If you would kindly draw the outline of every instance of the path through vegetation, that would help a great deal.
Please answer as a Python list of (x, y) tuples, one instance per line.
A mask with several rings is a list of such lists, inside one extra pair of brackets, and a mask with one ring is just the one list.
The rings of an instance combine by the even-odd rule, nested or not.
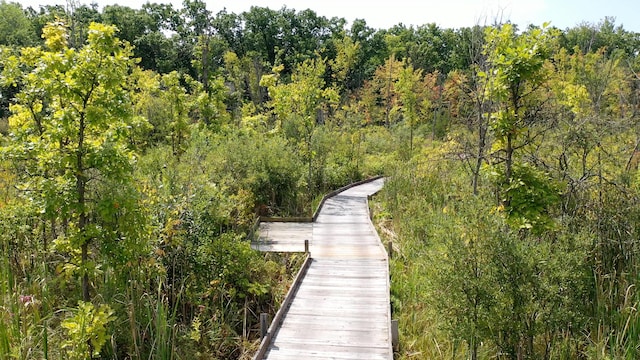
[(310, 239), (310, 254), (312, 261), (279, 328), (276, 333), (264, 359), (370, 359), (393, 359), (390, 332), (389, 278), (387, 255), (369, 218), (367, 196), (379, 191), (383, 185), (383, 178), (346, 190), (328, 199), (322, 208), (316, 221), (312, 224), (302, 225), (294, 223), (262, 223), (261, 234), (269, 239), (271, 250), (286, 250), (302, 246), (305, 239)]

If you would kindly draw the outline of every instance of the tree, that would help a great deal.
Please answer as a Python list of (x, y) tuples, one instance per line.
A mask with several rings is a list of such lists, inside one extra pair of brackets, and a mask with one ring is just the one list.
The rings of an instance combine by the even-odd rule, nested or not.
[[(179, 11), (173, 9), (171, 4), (166, 5), (153, 3), (146, 3), (136, 15), (137, 21), (146, 23), (148, 27), (143, 33), (138, 33), (132, 43), (135, 47), (134, 52), (136, 56), (141, 58), (139, 66), (162, 73), (168, 73), (175, 70), (179, 70), (188, 72), (191, 71), (190, 67), (184, 65), (191, 65), (182, 59), (186, 55), (181, 53), (182, 47), (179, 41), (179, 36), (175, 35), (182, 26), (184, 21), (180, 16)], [(124, 22), (128, 27), (134, 25), (129, 23), (129, 17), (126, 10), (122, 14), (116, 13), (117, 16), (114, 21)], [(169, 33), (174, 35), (168, 37)], [(191, 56), (193, 54), (189, 53), (187, 55)], [(114, 23), (119, 27), (121, 25)]]
[[(198, 74), (198, 78), (207, 93), (210, 89), (209, 82), (215, 69), (222, 63), (222, 56), (225, 50), (219, 40), (217, 45), (214, 41), (211, 12), (206, 9), (206, 2), (199, 0), (184, 0), (182, 14), (186, 20), (180, 30), (183, 44), (188, 46), (192, 51), (192, 57), (191, 64)], [(217, 53), (213, 52), (217, 49)]]
[(131, 48), (116, 38), (116, 27), (93, 23), (89, 25), (87, 43), (82, 49), (70, 48), (68, 44), (69, 31), (63, 22), (48, 24), (43, 30), (46, 48), (24, 48), (20, 55), (9, 57), (3, 72), (3, 82), (22, 85), (16, 101), (11, 107), (12, 114), (9, 120), (11, 142), (1, 149), (3, 153), (25, 169), (21, 174), (20, 188), (25, 198), (35, 203), (42, 213), (56, 217), (66, 224), (63, 235), (56, 240), (56, 245), (74, 257), (79, 253), (80, 259), (72, 258), (69, 264), (74, 264), (82, 279), (82, 297), (85, 302), (90, 300), (89, 276), (91, 272), (90, 245), (94, 242), (107, 242), (119, 234), (119, 230), (106, 226), (115, 215), (124, 211), (116, 190), (131, 187), (130, 173), (134, 155), (128, 148), (128, 133), (143, 119), (133, 116), (129, 92), (126, 86), (129, 73), (134, 65)]
[(8, 3), (3, 0), (0, 4), (0, 45), (17, 46), (26, 46), (34, 44), (37, 39), (34, 29), (25, 12), (22, 8), (19, 3)]
[(119, 39), (127, 41), (132, 44), (135, 43), (136, 39), (151, 31), (157, 31), (157, 25), (153, 23), (153, 20), (150, 15), (143, 11), (130, 8), (131, 7), (116, 5), (106, 5), (102, 12), (102, 22), (108, 24), (115, 25), (118, 29)]
[(308, 60), (298, 66), (292, 76), (291, 83), (281, 85), (277, 81), (277, 75), (283, 67), (276, 68), (276, 74), (266, 76), (261, 80), (261, 84), (269, 88), (269, 94), (272, 99), (271, 103), (278, 122), (277, 126), (289, 138), (295, 139), (301, 146), (300, 150), (308, 166), (308, 188), (309, 196), (312, 196), (312, 172), (314, 155), (312, 149), (314, 130), (319, 120), (317, 115), (330, 106), (337, 103), (339, 99), (337, 91), (332, 88), (325, 88), (323, 78), (326, 68), (324, 60)]
[(479, 195), (479, 182), (482, 166), (486, 161), (486, 155), (489, 131), (489, 120), (490, 106), (488, 86), (492, 81), (486, 54), (483, 50), (485, 38), (483, 28), (476, 26), (462, 31), (466, 40), (465, 44), (469, 59), (469, 71), (454, 71), (449, 73), (445, 89), (445, 95), (452, 107), (456, 117), (462, 118), (474, 134), (475, 139), (469, 139), (465, 145), (469, 154), (468, 162), (472, 175), (472, 189), (474, 195)]
[(410, 131), (410, 155), (413, 154), (413, 139), (414, 129), (418, 122), (423, 109), (427, 109), (431, 106), (429, 98), (425, 96), (425, 90), (423, 86), (423, 81), (422, 70), (418, 69), (414, 71), (413, 64), (405, 64), (404, 68), (400, 72), (397, 87), (399, 94), (399, 98), (402, 104), (402, 110), (405, 120), (408, 124)]
[(640, 48), (640, 42), (636, 34), (625, 30), (621, 25), (615, 26), (615, 17), (604, 17), (598, 24), (583, 22), (572, 28), (567, 29), (563, 34), (561, 39), (563, 47), (572, 52), (584, 54), (603, 50), (608, 56), (617, 51), (623, 51), (626, 55), (633, 56)]
[(229, 84), (230, 91), (229, 92), (229, 106), (232, 117), (235, 120), (239, 120), (242, 115), (240, 111), (242, 107), (244, 99), (244, 96), (247, 91), (246, 81), (247, 75), (242, 68), (242, 63), (236, 53), (229, 51), (224, 54), (224, 72), (226, 83)]
[(343, 91), (350, 91), (353, 89), (349, 86), (354, 83), (353, 74), (357, 71), (356, 64), (361, 48), (360, 44), (358, 42), (354, 42), (352, 38), (346, 35), (332, 42), (336, 49), (336, 54), (334, 59), (330, 61), (331, 70), (335, 86)]
[(234, 13), (228, 13), (225, 8), (222, 11), (218, 12), (212, 20), (212, 27), (214, 28), (216, 36), (220, 38), (230, 50), (238, 55), (238, 57), (242, 57), (245, 55), (244, 32), (241, 21), (241, 17)]
[(411, 51), (411, 56), (417, 68), (421, 68), (428, 72), (432, 72), (436, 70), (441, 70), (446, 74), (453, 64), (449, 65), (450, 60), (447, 55), (450, 45), (446, 41), (443, 30), (433, 23), (418, 27), (416, 30), (416, 44)]
[(250, 11), (242, 13), (242, 18), (245, 23), (245, 31), (246, 50), (255, 52), (271, 66), (276, 65), (276, 40), (278, 39), (280, 31), (277, 23), (278, 13), (271, 9), (260, 7), (251, 7)]
[(88, 37), (89, 25), (93, 22), (102, 22), (102, 18), (101, 14), (98, 10), (97, 4), (85, 5), (80, 5), (79, 0), (71, 0), (67, 2), (67, 16), (63, 19), (69, 24), (69, 46), (72, 48), (80, 48), (86, 41)]
[(350, 83), (348, 83), (349, 88), (353, 90), (362, 87), (365, 81), (371, 77), (379, 66), (382, 65), (389, 56), (386, 46), (384, 31), (377, 31), (367, 25), (365, 20), (361, 19), (355, 19), (348, 34), (354, 42), (360, 44), (360, 50), (354, 68), (355, 70)]
[[(488, 28), (485, 50), (492, 77), (488, 88), (492, 100), (496, 102), (496, 108), (491, 114), (490, 126), (495, 137), (494, 150), (500, 156), (499, 161), (504, 163), (504, 167), (494, 171), (500, 192), (500, 205), (505, 208), (507, 214), (518, 226), (531, 227), (534, 223), (545, 224), (546, 220), (544, 213), (547, 205), (557, 199), (557, 194), (553, 194), (553, 186), (545, 186), (544, 174), (524, 164), (516, 164), (516, 151), (527, 146), (535, 135), (528, 135), (527, 130), (544, 122), (539, 117), (539, 108), (544, 101), (538, 97), (539, 92), (548, 79), (548, 72), (544, 65), (550, 55), (553, 33), (544, 26), (540, 28), (533, 28), (518, 36), (513, 25), (506, 24), (499, 28)], [(513, 207), (517, 204), (527, 207), (528, 201), (534, 201), (536, 210)], [(519, 199), (513, 202), (515, 196), (527, 194), (527, 199)], [(480, 75), (485, 77), (489, 75), (485, 73)], [(536, 190), (535, 185), (541, 186)]]
[[(396, 120), (394, 117), (398, 108), (398, 93), (396, 89), (397, 82), (404, 65), (402, 61), (398, 60), (393, 56), (390, 56), (383, 65), (378, 66), (372, 79), (366, 82), (362, 90), (363, 94), (363, 106), (365, 106), (370, 122), (381, 123), (388, 126)], [(384, 111), (380, 112), (379, 105), (384, 105)]]

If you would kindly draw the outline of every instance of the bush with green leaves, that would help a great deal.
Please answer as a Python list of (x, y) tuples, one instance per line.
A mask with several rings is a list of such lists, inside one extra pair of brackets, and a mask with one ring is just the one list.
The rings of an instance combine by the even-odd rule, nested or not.
[[(394, 241), (395, 255), (391, 262), (392, 274), (392, 304), (405, 330), (402, 353), (409, 354), (419, 349), (433, 356), (467, 357), (476, 359), (498, 354), (507, 358), (528, 357), (548, 357), (558, 353), (566, 340), (566, 329), (583, 328), (588, 324), (588, 303), (583, 302), (591, 283), (588, 264), (589, 236), (578, 236), (558, 230), (559, 225), (539, 231), (526, 231), (511, 225), (511, 218), (496, 206), (489, 188), (483, 188), (479, 195), (473, 196), (470, 182), (466, 182), (463, 163), (446, 158), (447, 144), (435, 144), (410, 162), (397, 168), (385, 185), (383, 200), (397, 235)], [(425, 333), (433, 334), (427, 339), (422, 339)]]
[(73, 311), (73, 315), (64, 320), (60, 325), (66, 330), (67, 338), (62, 344), (62, 348), (66, 350), (66, 356), (72, 360), (84, 360), (90, 358), (94, 358), (99, 356), (102, 348), (110, 337), (107, 325), (114, 320), (113, 312), (108, 305), (101, 305), (96, 307), (91, 303), (80, 301), (78, 304), (78, 308)]

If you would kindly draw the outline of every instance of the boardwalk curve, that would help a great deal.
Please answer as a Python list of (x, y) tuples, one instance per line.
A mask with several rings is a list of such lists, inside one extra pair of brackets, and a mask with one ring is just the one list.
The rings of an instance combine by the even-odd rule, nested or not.
[(262, 250), (281, 251), (299, 251), (305, 239), (310, 241), (310, 263), (288, 309), (282, 309), (284, 316), (281, 323), (274, 327), (274, 334), (263, 359), (275, 360), (304, 359), (347, 359), (386, 360), (393, 359), (390, 330), (389, 279), (387, 254), (370, 220), (367, 197), (382, 189), (384, 178), (352, 187), (326, 199), (314, 223), (263, 223), (260, 227)]

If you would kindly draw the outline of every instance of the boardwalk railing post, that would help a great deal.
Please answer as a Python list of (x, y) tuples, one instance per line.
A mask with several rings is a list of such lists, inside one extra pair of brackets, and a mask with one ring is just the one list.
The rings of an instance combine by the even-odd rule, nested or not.
[(304, 251), (305, 253), (309, 253), (309, 240), (305, 239), (304, 244)]
[(391, 324), (392, 345), (394, 351), (398, 351), (399, 349), (399, 335), (398, 320), (393, 320), (392, 319)]
[(393, 243), (390, 239), (388, 242), (388, 256), (389, 258), (393, 258)]
[(260, 316), (260, 325), (261, 339), (262, 339), (267, 335), (268, 327), (268, 314), (266, 313), (261, 313)]

